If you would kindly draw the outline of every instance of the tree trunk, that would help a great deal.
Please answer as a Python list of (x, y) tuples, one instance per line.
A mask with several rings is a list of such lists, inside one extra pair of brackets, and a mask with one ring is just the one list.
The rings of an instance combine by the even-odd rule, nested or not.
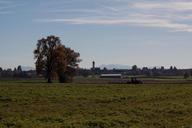
[(51, 77), (48, 77), (48, 83), (52, 83)]
[(60, 73), (59, 76), (59, 82), (61, 83), (65, 83), (66, 81), (66, 77), (64, 73)]

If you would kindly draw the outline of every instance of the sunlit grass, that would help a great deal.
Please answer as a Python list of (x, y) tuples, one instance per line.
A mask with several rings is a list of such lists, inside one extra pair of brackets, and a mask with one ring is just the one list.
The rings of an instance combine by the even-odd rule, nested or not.
[(136, 128), (144, 128), (142, 127), (151, 128), (175, 128), (190, 127), (192, 123), (192, 85), (171, 85), (169, 84), (165, 85), (161, 84), (155, 85), (107, 85), (85, 84), (49, 84), (45, 83), (16, 81), (8, 82), (0, 82), (0, 128), (43, 128), (129, 128), (127, 127)]

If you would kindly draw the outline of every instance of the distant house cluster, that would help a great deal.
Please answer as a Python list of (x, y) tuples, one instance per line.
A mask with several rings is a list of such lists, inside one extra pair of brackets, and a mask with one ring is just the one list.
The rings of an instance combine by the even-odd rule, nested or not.
[[(173, 66), (169, 66), (171, 67), (167, 69), (162, 66), (163, 67), (157, 68), (158, 67), (150, 68), (147, 67), (139, 68), (135, 65), (130, 69), (115, 69), (100, 68), (95, 66), (95, 62), (93, 60), (92, 64), (92, 68), (88, 69), (85, 69), (79, 68), (76, 75), (79, 76), (87, 77), (92, 76), (90, 77), (96, 76), (102, 78), (122, 78), (126, 76), (144, 76), (148, 77), (163, 76), (184, 76), (184, 78), (189, 78), (187, 77), (192, 76), (192, 69), (177, 69), (177, 68)], [(0, 66), (0, 78), (38, 78), (43, 76), (39, 76), (36, 74), (36, 70), (23, 71), (20, 65), (16, 68), (12, 69), (2, 69)]]
[(23, 71), (21, 67), (22, 66), (17, 66), (19, 67), (12, 69), (14, 70), (10, 69), (2, 69), (0, 66), (0, 78), (36, 78), (37, 77), (36, 72), (35, 70)]
[(93, 61), (91, 69), (79, 69), (78, 74), (79, 76), (83, 76), (86, 77), (96, 75), (101, 77), (102, 78), (108, 78), (106, 77), (115, 78), (119, 78), (123, 76), (134, 76), (139, 75), (151, 77), (156, 76), (188, 76), (186, 75), (191, 76), (192, 74), (192, 69), (178, 69), (174, 66), (170, 66), (170, 68), (167, 68), (167, 69), (162, 66), (158, 68), (159, 67), (149, 68), (147, 67), (139, 68), (135, 65), (130, 69), (109, 69), (105, 68), (101, 69), (101, 68), (95, 66), (95, 62)]

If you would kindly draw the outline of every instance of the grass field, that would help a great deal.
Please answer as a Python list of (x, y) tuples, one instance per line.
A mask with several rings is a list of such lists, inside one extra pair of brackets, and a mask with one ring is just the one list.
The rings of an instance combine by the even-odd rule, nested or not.
[(34, 82), (20, 81), (0, 81), (0, 128), (190, 128), (192, 125), (192, 84), (184, 84), (178, 85), (170, 84), (146, 85), (148, 84), (138, 85), (130, 85), (88, 84), (51, 84)]

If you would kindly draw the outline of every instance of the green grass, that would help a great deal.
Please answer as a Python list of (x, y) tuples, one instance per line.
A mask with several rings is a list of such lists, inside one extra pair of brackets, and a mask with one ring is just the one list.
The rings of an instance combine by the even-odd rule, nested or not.
[(192, 125), (192, 84), (184, 85), (159, 84), (157, 85), (112, 85), (80, 84), (53, 84), (41, 83), (30, 81), (29, 82), (23, 81), (2, 81), (0, 84), (0, 128), (130, 128), (190, 128)]

